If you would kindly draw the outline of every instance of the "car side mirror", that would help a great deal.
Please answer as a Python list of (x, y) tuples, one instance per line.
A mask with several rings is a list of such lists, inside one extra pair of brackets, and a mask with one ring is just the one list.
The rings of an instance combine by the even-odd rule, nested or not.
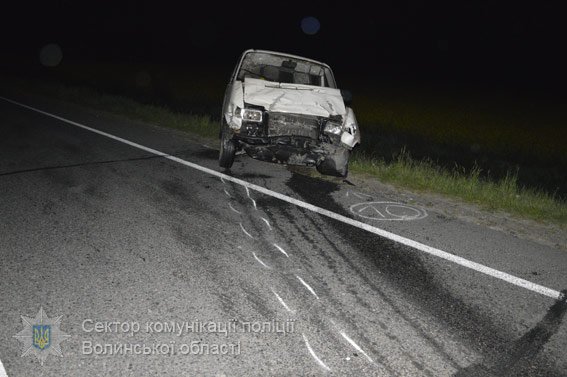
[(353, 97), (351, 92), (348, 90), (343, 90), (341, 89), (340, 91), (344, 101), (345, 105), (350, 106), (352, 102)]

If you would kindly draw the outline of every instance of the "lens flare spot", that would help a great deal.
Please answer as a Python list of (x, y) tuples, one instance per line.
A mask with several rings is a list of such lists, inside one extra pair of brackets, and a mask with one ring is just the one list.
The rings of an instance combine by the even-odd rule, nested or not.
[(304, 33), (309, 35), (313, 35), (317, 33), (319, 31), (320, 27), (320, 23), (318, 19), (312, 16), (308, 16), (310, 17), (306, 17), (301, 20), (301, 28)]
[(40, 63), (44, 66), (49, 67), (56, 67), (61, 63), (63, 56), (61, 47), (57, 44), (51, 43), (44, 46), (40, 49), (39, 56)]

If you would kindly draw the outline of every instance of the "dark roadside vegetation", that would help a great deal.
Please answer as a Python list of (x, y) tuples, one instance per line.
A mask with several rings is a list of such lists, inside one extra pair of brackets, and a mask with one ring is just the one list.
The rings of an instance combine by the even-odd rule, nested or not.
[[(559, 224), (567, 224), (567, 129), (567, 113), (562, 109), (560, 101), (542, 91), (523, 91), (517, 88), (486, 87), (477, 83), (454, 85), (450, 83), (377, 80), (335, 72), (340, 87), (350, 89), (354, 94), (353, 106), (363, 133), (363, 143), (354, 153), (351, 164), (351, 173), (371, 176), (404, 188), (442, 194), (476, 204), (491, 210), (500, 210), (522, 217)], [(31, 70), (27, 66), (25, 78), (16, 82), (20, 89), (48, 95), (163, 126), (178, 128), (212, 138), (217, 135), (223, 94), (231, 70), (208, 67), (186, 69), (183, 65), (145, 64), (107, 62), (86, 63), (68, 61), (54, 68), (37, 67)], [(7, 78), (23, 77), (17, 69), (9, 72)]]

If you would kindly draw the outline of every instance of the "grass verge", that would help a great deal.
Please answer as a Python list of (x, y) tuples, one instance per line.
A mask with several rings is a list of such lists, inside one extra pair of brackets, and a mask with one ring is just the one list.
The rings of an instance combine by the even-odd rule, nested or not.
[(477, 204), (486, 209), (504, 211), (517, 216), (544, 222), (567, 225), (567, 203), (543, 191), (518, 186), (516, 174), (510, 172), (502, 180), (492, 181), (481, 178), (481, 172), (480, 168), (474, 168), (468, 173), (457, 167), (452, 170), (441, 168), (432, 161), (412, 159), (409, 153), (402, 152), (391, 162), (387, 163), (382, 160), (362, 154), (354, 154), (349, 168), (352, 172), (365, 174), (378, 178), (379, 180), (416, 191), (436, 193), (459, 199), (469, 203)]
[[(485, 209), (504, 211), (516, 216), (548, 223), (567, 225), (567, 203), (545, 192), (518, 186), (516, 174), (510, 173), (502, 180), (492, 181), (481, 178), (479, 169), (473, 169), (468, 173), (456, 167), (452, 170), (444, 169), (429, 160), (415, 160), (407, 153), (401, 153), (392, 163), (361, 153), (353, 153), (350, 168), (352, 173), (364, 174), (394, 185), (416, 191), (436, 193), (479, 205)], [(204, 137), (216, 138), (218, 131), (218, 125), (210, 116), (176, 112), (166, 107), (140, 103), (125, 97), (101, 93), (87, 88), (66, 86), (59, 84), (45, 83), (32, 85), (20, 81), (18, 84), (21, 89), (84, 105), (100, 110), (161, 126), (178, 129)]]
[(174, 111), (166, 107), (149, 104), (144, 104), (127, 97), (103, 93), (84, 87), (78, 87), (52, 83), (43, 83), (31, 85), (26, 82), (19, 82), (19, 87), (25, 92), (43, 95), (86, 106), (95, 109), (104, 111), (131, 119), (138, 120), (160, 126), (178, 129), (204, 137), (218, 137), (218, 125), (209, 115), (191, 114)]

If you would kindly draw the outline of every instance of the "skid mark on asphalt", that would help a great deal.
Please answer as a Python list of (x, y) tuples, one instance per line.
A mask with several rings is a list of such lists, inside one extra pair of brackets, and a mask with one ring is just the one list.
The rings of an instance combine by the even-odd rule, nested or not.
[(277, 294), (273, 288), (271, 288), (271, 289), (273, 293), (276, 297), (278, 300), (287, 311), (293, 314), (296, 312), (290, 308), (281, 297)]
[(257, 205), (255, 200), (251, 197), (249, 189), (247, 186), (245, 186), (246, 192), (249, 199), (251, 200), (255, 210), (257, 210)]
[(272, 245), (287, 257), (289, 258), (289, 254), (281, 247), (277, 244), (275, 243)]
[(307, 338), (303, 332), (302, 335), (306, 346), (310, 354), (321, 367), (327, 371), (331, 371), (331, 370), (317, 355), (312, 348)]
[[(343, 325), (339, 325), (332, 319), (328, 319), (330, 330), (337, 334), (340, 342), (347, 341), (349, 349), (351, 347), (364, 356), (366, 360), (374, 365), (380, 372), (375, 374), (379, 376), (395, 376), (400, 375), (400, 371), (395, 367), (397, 362), (400, 358), (410, 360), (414, 366), (416, 362), (415, 353), (410, 349), (408, 349), (399, 343), (403, 351), (400, 354), (392, 356), (391, 349), (388, 350), (389, 354), (386, 356), (380, 354), (380, 348), (384, 348), (378, 346), (379, 339), (375, 339), (376, 342), (368, 340), (364, 335), (358, 334), (359, 339), (362, 338), (364, 342), (375, 345), (372, 351), (373, 357), (370, 357), (359, 344), (354, 341), (347, 333)], [(432, 376), (436, 373), (427, 373), (431, 371), (426, 370), (426, 376)], [(358, 323), (354, 325), (359, 325), (364, 329), (367, 325)], [(418, 375), (418, 371), (414, 371), (414, 375)], [(350, 360), (350, 357), (346, 357), (346, 360)], [(358, 356), (357, 352), (352, 355)], [(360, 331), (354, 330), (355, 333)], [(369, 323), (374, 323), (373, 321)]]
[(160, 151), (85, 125), (65, 118), (1, 96), (1, 99), (16, 105), (42, 114), (60, 121), (120, 142), (125, 144), (154, 154), (169, 160), (217, 177), (222, 177), (227, 180), (266, 195), (274, 197), (283, 201), (368, 232), (404, 245), (414, 250), (420, 251), (476, 271), (481, 273), (504, 281), (517, 286), (557, 300), (563, 296), (559, 291), (531, 282), (475, 262), (396, 234), (353, 219), (337, 213), (251, 183), (220, 172)]
[(341, 331), (340, 334), (345, 340), (353, 346), (356, 350), (362, 354), (372, 363), (374, 363), (373, 359), (357, 344), (343, 331)]
[(272, 268), (265, 263), (257, 256), (255, 252), (252, 252), (253, 256), (256, 260), (257, 261), (263, 266), (266, 268), (270, 269)]
[[(8, 99), (0, 97), (5, 100), (12, 103), (89, 131), (115, 140), (136, 148), (155, 154), (155, 155), (217, 177), (223, 178), (234, 183), (245, 187), (255, 209), (257, 210), (256, 201), (250, 197), (249, 188), (256, 191), (332, 219), (409, 247), (451, 262), (526, 289), (556, 299), (563, 299), (563, 294), (557, 291), (491, 268), (412, 240), (345, 216), (340, 214), (288, 196), (219, 172), (159, 151), (84, 125)], [(322, 367), (330, 370), (313, 351), (306, 336), (302, 333), (306, 345), (310, 353)], [(253, 238), (244, 228), (240, 222), (241, 228), (249, 237)], [(259, 258), (253, 252), (254, 257), (260, 262)]]
[[(292, 314), (296, 314), (295, 310), (291, 309), (281, 296), (272, 288), (270, 288), (271, 291), (276, 298), (276, 299), (287, 312)], [(309, 292), (313, 296), (319, 301), (319, 297), (313, 288), (302, 278), (298, 275), (294, 275), (297, 279)], [(319, 365), (325, 369), (328, 368), (315, 353), (308, 341), (307, 340), (306, 345), (310, 354)], [(265, 268), (271, 269), (273, 268), (261, 260), (253, 250), (251, 253), (256, 261)], [(346, 337), (352, 341), (354, 349), (360, 350), (359, 352), (364, 355), (371, 361), (373, 360), (355, 343), (351, 339)], [(280, 246), (276, 243), (272, 243), (274, 247), (288, 258), (289, 258), (289, 254)], [(272, 229), (269, 220), (262, 216), (257, 216), (268, 226), (271, 231)], [(243, 227), (242, 223), (238, 223), (245, 234), (251, 234)], [(246, 198), (253, 200), (250, 196), (249, 190), (246, 190)], [(235, 193), (230, 197), (233, 199), (240, 197)], [(255, 208), (257, 210), (256, 202), (252, 201)], [(230, 209), (234, 208), (229, 203)], [(309, 313), (310, 306), (306, 309)], [(303, 339), (306, 340), (306, 336), (302, 334), (305, 338)], [(226, 182), (221, 179), (222, 183)], [(241, 250), (242, 247), (238, 246)], [(261, 235), (259, 235), (260, 239)]]
[(241, 229), (246, 235), (252, 239), (254, 239), (254, 237), (246, 230), (242, 224), (243, 223), (239, 223)]
[(472, 377), (485, 375), (507, 377), (513, 377), (519, 375), (533, 367), (533, 363), (549, 339), (557, 333), (567, 310), (567, 290), (563, 290), (564, 295), (563, 299), (558, 301), (551, 306), (544, 317), (538, 324), (509, 346), (499, 350), (496, 355), (492, 355), (491, 360), (482, 364), (467, 367), (458, 372), (454, 377)]
[(229, 201), (228, 205), (230, 209), (234, 212), (238, 214), (241, 214), (241, 212), (237, 210), (232, 206), (230, 202)]
[(266, 224), (269, 230), (272, 230), (272, 228), (269, 221), (267, 221), (269, 220), (261, 216), (260, 217)]
[(148, 156), (136, 157), (131, 158), (110, 160), (106, 160), (92, 161), (73, 164), (48, 166), (10, 171), (0, 173), (0, 176), (8, 176), (15, 175), (32, 172), (45, 171), (66, 169), (80, 167), (102, 165), (119, 163), (124, 162), (132, 162), (148, 160), (159, 158), (161, 156), (152, 155)]
[[(396, 249), (380, 243), (381, 254), (367, 253), (371, 262), (379, 268), (387, 262), (388, 268), (382, 271), (393, 281), (404, 281), (399, 286), (408, 292), (410, 301), (414, 299), (419, 302), (437, 318), (451, 329), (463, 334), (474, 340), (471, 344), (474, 350), (490, 358), (495, 354), (500, 354), (502, 349), (508, 349), (513, 334), (506, 331), (507, 326), (501, 324), (484, 311), (480, 311), (473, 306), (456, 297), (442, 284), (437, 283), (423, 264), (416, 259), (411, 254), (401, 253)], [(355, 266), (357, 272), (351, 275), (373, 279), (366, 282), (380, 295), (385, 294), (384, 299), (399, 315), (411, 324), (421, 337), (428, 340), (431, 346), (438, 350), (439, 354), (446, 358), (446, 363), (458, 369), (462, 367), (463, 363), (456, 363), (451, 358), (452, 351), (447, 344), (440, 343), (428, 327), (424, 327), (420, 322), (408, 316), (403, 304), (396, 299), (392, 300), (391, 294), (379, 283), (374, 281), (373, 275), (365, 273), (366, 265)], [(353, 239), (352, 246), (358, 249), (362, 252), (369, 247), (363, 231), (356, 235), (336, 224), (336, 228), (338, 233), (346, 240)], [(315, 216), (311, 216), (310, 220), (314, 222), (335, 224)], [(334, 233), (325, 228), (319, 232), (323, 238)], [(447, 297), (452, 303), (450, 307), (446, 307), (443, 303), (442, 297)], [(525, 370), (515, 369), (517, 373), (509, 376), (522, 374), (531, 367), (527, 366)], [(344, 263), (349, 264), (352, 260), (348, 253), (344, 257)], [(338, 244), (334, 238), (328, 241), (330, 246)], [(341, 247), (337, 247), (337, 253), (342, 256), (341, 250), (346, 251)], [(288, 218), (285, 223), (293, 223), (292, 218)], [(541, 361), (542, 369), (545, 369), (545, 361)], [(486, 375), (471, 373), (470, 376)], [(310, 188), (306, 187), (306, 192), (312, 192)], [(507, 357), (507, 350), (501, 354)], [(464, 321), (456, 318), (467, 318)], [(494, 373), (495, 377), (502, 373)]]
[[(377, 368), (384, 368), (385, 375), (396, 375), (396, 368), (387, 364), (397, 365), (396, 359), (390, 359), (380, 355), (378, 351), (372, 348), (370, 354), (364, 350), (363, 344), (375, 344), (376, 339), (363, 336), (356, 341), (348, 335), (348, 330), (340, 328), (336, 329), (328, 328), (324, 326), (331, 309), (326, 307), (330, 305), (335, 312), (342, 313), (340, 317), (347, 320), (350, 325), (348, 327), (353, 329), (354, 333), (358, 333), (357, 329), (364, 328), (368, 326), (372, 326), (376, 322), (364, 320), (365, 316), (371, 316), (376, 314), (365, 301), (358, 301), (362, 298), (355, 292), (349, 291), (359, 303), (365, 304), (362, 306), (368, 310), (367, 314), (361, 315), (362, 318), (353, 319), (351, 314), (340, 309), (344, 303), (327, 296), (321, 306), (316, 304), (319, 300), (319, 296), (311, 286), (306, 281), (314, 280), (309, 276), (301, 276), (294, 274), (292, 277), (301, 283), (302, 287), (295, 286), (292, 290), (292, 294), (288, 294), (288, 298), (295, 302), (300, 297), (304, 297), (303, 301), (313, 296), (316, 300), (310, 302), (306, 301), (301, 305), (302, 307), (298, 314), (300, 317), (307, 316), (309, 322), (314, 324), (317, 328), (323, 325), (323, 332), (329, 331), (330, 335), (335, 334), (339, 341), (331, 343), (341, 347), (346, 341), (347, 347), (355, 349), (359, 355), (363, 356), (361, 361), (366, 362), (372, 360), (373, 365)], [(313, 232), (303, 233), (302, 239), (311, 240), (315, 249), (319, 246), (329, 244), (333, 249), (340, 247), (335, 244), (337, 240), (332, 240), (327, 237), (326, 231), (313, 221), (314, 219), (309, 216), (305, 216), (304, 212), (300, 210), (301, 215), (297, 214), (296, 215), (308, 220), (312, 225), (302, 228), (309, 228), (314, 230)], [(295, 212), (295, 210), (286, 206), (282, 207), (277, 202), (275, 206), (271, 202), (263, 200), (258, 202), (260, 211), (266, 206), (272, 209), (265, 214), (273, 225), (274, 234), (278, 234), (284, 231), (277, 225), (281, 222), (288, 224), (295, 224), (300, 219), (293, 217), (287, 217), (284, 219), (274, 216), (281, 211), (274, 211), (276, 208), (286, 212)], [(401, 356), (411, 361), (413, 365), (418, 369), (413, 372), (419, 373), (420, 368), (418, 359), (415, 359), (415, 354), (405, 348), (405, 344), (395, 336), (386, 331), (382, 333), (390, 339), (386, 341), (397, 342), (396, 348)], [(265, 227), (256, 227), (257, 235), (256, 239), (262, 239), (262, 234), (266, 231)], [(454, 365), (450, 359), (445, 359), (446, 355), (443, 350), (439, 353), (445, 364)], [(236, 199), (240, 198), (247, 203), (246, 196), (240, 196), (237, 192), (231, 191)], [(256, 217), (250, 205), (250, 212), (245, 211), (249, 216)], [(286, 228), (285, 233), (289, 237), (294, 238), (288, 231), (291, 229)], [(327, 252), (323, 252), (320, 256), (326, 258), (329, 256)], [(306, 288), (305, 291), (309, 297), (305, 297), (302, 293), (302, 288)], [(330, 358), (329, 360), (333, 360), (337, 356), (344, 361), (346, 359), (337, 355)], [(433, 346), (434, 350), (438, 348), (438, 344), (430, 344), (427, 346)], [(301, 233), (301, 227), (293, 227), (293, 229)], [(303, 264), (302, 256), (295, 260)], [(293, 281), (287, 281), (288, 286), (294, 286)], [(414, 328), (414, 330), (420, 333), (420, 329)], [(275, 269), (276, 273), (281, 273), (283, 272)], [(311, 236), (317, 236), (316, 239), (311, 239)], [(316, 222), (324, 222), (324, 218)], [(343, 281), (344, 285), (348, 286), (350, 285)], [(358, 352), (357, 347), (363, 350)], [(279, 245), (275, 242), (272, 246)], [(323, 238), (323, 244), (319, 238)], [(318, 333), (322, 330), (314, 330)], [(354, 368), (354, 365), (349, 366)], [(296, 248), (300, 246), (295, 245)], [(380, 362), (373, 361), (380, 360)]]
[(300, 276), (296, 275), (297, 279), (307, 288), (312, 295), (316, 297), (317, 300), (319, 300), (319, 298), (318, 296), (312, 287), (305, 282)]
[[(328, 329), (331, 333), (335, 333), (339, 339), (346, 340), (350, 347), (353, 347), (359, 354), (364, 356), (366, 360), (376, 365), (380, 365), (388, 371), (388, 374), (395, 375), (394, 370), (384, 365), (377, 364), (358, 344), (343, 331)], [(300, 317), (308, 312), (310, 322), (317, 323), (317, 320), (313, 320), (313, 315), (312, 308), (315, 302), (319, 302), (320, 297), (310, 285), (304, 279), (297, 275), (294, 276), (306, 290), (308, 295), (317, 299), (309, 305), (306, 306), (298, 313)], [(290, 312), (289, 307), (285, 301), (272, 288), (272, 292), (280, 304), (285, 308), (287, 312)], [(323, 323), (327, 321), (325, 314), (328, 310), (328, 309), (319, 308), (322, 309), (316, 317)], [(289, 257), (289, 254), (281, 247), (277, 244), (273, 242), (273, 246), (277, 248), (283, 254)], [(271, 216), (270, 215), (271, 222), (274, 222), (274, 226), (276, 226), (278, 221)], [(331, 300), (333, 306), (335, 307), (341, 304), (332, 300)], [(321, 229), (315, 227), (318, 233), (322, 233)], [(405, 356), (411, 359), (410, 354)], [(351, 325), (356, 327), (356, 322)], [(238, 195), (234, 194), (233, 196), (238, 198)], [(342, 342), (338, 342), (337, 345), (342, 344)], [(292, 282), (287, 282), (291, 285), (293, 285)], [(371, 341), (367, 339), (364, 341), (368, 342)], [(328, 239), (327, 242), (331, 242)], [(291, 297), (293, 300), (293, 295)]]
[[(318, 249), (320, 257), (327, 262), (337, 278), (343, 285), (347, 284), (340, 275), (358, 277), (362, 280), (358, 285), (362, 287), (368, 287), (393, 310), (396, 316), (402, 319), (411, 326), (429, 347), (433, 348), (446, 364), (458, 368), (458, 365), (454, 362), (449, 354), (426, 329), (408, 315), (405, 309), (398, 303), (397, 299), (393, 299), (383, 286), (374, 280), (373, 274), (368, 272), (368, 264), (359, 265), (348, 254), (348, 245), (357, 248), (362, 255), (369, 244), (365, 233), (356, 229), (348, 229), (339, 224), (317, 216), (307, 216), (302, 210), (280, 205), (280, 211), (286, 217), (285, 224), (296, 224), (300, 219), (309, 221), (310, 227), (316, 230), (314, 238), (298, 227), (293, 228), (305, 239), (309, 239), (314, 249)], [(375, 263), (376, 267), (382, 270), (384, 261), (388, 261), (387, 268), (382, 271), (388, 273), (397, 281), (412, 282), (415, 276), (428, 276), (414, 254), (403, 253), (396, 257), (397, 252), (389, 247), (388, 241), (378, 243), (382, 253), (371, 253), (371, 256), (378, 259), (381, 263)], [(311, 194), (322, 200), (336, 207), (335, 211), (340, 211), (337, 203), (328, 200), (337, 188), (332, 185), (325, 186), (315, 194), (312, 185), (318, 182), (310, 178), (297, 176), (293, 176), (288, 184), (301, 196)], [(416, 287), (412, 286), (410, 293), (414, 295), (419, 292), (418, 298), (423, 298), (425, 292), (431, 294), (433, 298), (438, 299), (437, 292), (443, 292), (443, 289), (434, 285), (430, 287), (424, 284), (425, 280), (419, 279)], [(360, 306), (368, 310), (368, 314), (372, 315), (372, 309), (369, 302), (355, 292), (350, 292)], [(364, 325), (352, 320), (347, 312), (344, 316), (352, 328), (356, 329)], [(325, 300), (331, 302), (337, 310), (343, 313), (341, 303), (329, 296)], [(364, 339), (365, 343), (372, 344), (372, 340), (361, 334)], [(490, 323), (489, 318), (484, 318), (477, 323)], [(324, 245), (334, 251), (333, 253), (324, 252)], [(347, 245), (341, 245), (341, 238), (349, 241)], [(336, 261), (331, 262), (332, 254), (338, 257)], [(344, 266), (340, 274), (337, 270), (337, 266)], [(493, 328), (487, 332), (491, 334), (498, 333)], [(329, 232), (328, 224), (337, 232)], [(456, 307), (466, 307), (465, 303), (459, 303)], [(441, 309), (444, 305), (434, 305), (435, 309)], [(413, 360), (411, 353), (406, 353), (407, 358)], [(461, 326), (463, 321), (455, 321)], [(407, 286), (401, 284), (402, 289)], [(450, 318), (454, 320), (452, 314)], [(360, 319), (365, 320), (364, 316)]]

